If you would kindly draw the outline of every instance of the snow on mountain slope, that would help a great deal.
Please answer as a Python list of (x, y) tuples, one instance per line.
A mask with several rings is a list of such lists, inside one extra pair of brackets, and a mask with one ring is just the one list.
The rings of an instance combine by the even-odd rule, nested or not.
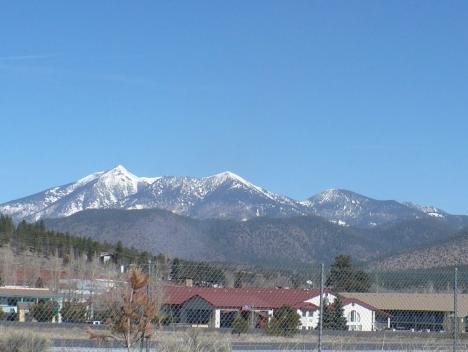
[(73, 183), (63, 186), (55, 187), (29, 197), (6, 203), (0, 206), (0, 212), (7, 215), (11, 216), (15, 219), (25, 219), (33, 221), (46, 217), (60, 217), (67, 216), (85, 209), (111, 208), (121, 200), (137, 192), (139, 187), (143, 187), (148, 185), (148, 180), (139, 178), (120, 165), (105, 172), (98, 172), (85, 177)]
[(367, 227), (375, 226), (383, 223), (412, 218), (424, 217), (425, 213), (419, 210), (392, 200), (376, 200), (350, 191), (337, 189), (329, 189), (314, 196), (301, 203), (309, 208), (313, 214), (324, 217), (333, 222), (354, 226)]
[(305, 215), (300, 210), (296, 202), (288, 198), (273, 193), (261, 188), (230, 172), (225, 172), (211, 176), (199, 178), (189, 177), (161, 177), (143, 191), (128, 198), (122, 207), (129, 209), (160, 208), (168, 210), (178, 214), (202, 218), (226, 218), (243, 219), (258, 216), (272, 216)]
[(138, 177), (120, 165), (110, 170), (91, 174), (73, 183), (49, 189), (31, 196), (5, 203), (0, 205), (0, 213), (11, 216), (16, 220), (24, 219), (34, 221), (43, 218), (65, 217), (86, 209), (144, 209), (159, 208), (183, 215), (201, 219), (220, 218), (243, 220), (261, 216), (270, 217), (286, 217), (308, 215), (315, 215), (323, 217), (334, 223), (344, 226), (372, 227), (383, 223), (431, 216), (444, 220), (447, 214), (436, 208), (419, 206), (414, 204), (405, 204), (394, 201), (382, 201), (369, 198), (347, 190), (331, 189), (320, 193), (304, 201), (297, 201), (287, 197), (273, 193), (252, 183), (237, 175), (228, 171), (206, 177), (188, 177), (176, 176), (152, 177)]
[(446, 218), (448, 214), (444, 211), (438, 208), (431, 206), (419, 205), (412, 202), (405, 202), (402, 204), (404, 204), (409, 207), (420, 211), (432, 217), (441, 218)]
[(253, 184), (232, 172), (225, 172), (204, 178), (186, 177), (137, 177), (120, 165), (111, 170), (95, 173), (68, 185), (52, 188), (32, 196), (13, 201), (0, 205), (0, 213), (11, 216), (17, 220), (24, 219), (35, 221), (44, 218), (54, 218), (67, 216), (86, 209), (114, 208), (133, 209), (162, 208), (179, 214), (203, 218), (231, 218), (238, 219), (251, 218), (257, 216), (275, 216), (304, 215), (297, 202), (288, 198), (275, 194)]
[(32, 215), (52, 205), (61, 199), (87, 183), (91, 182), (100, 176), (104, 172), (98, 172), (87, 176), (73, 183), (62, 186), (52, 188), (42, 192), (30, 196), (6, 203), (0, 206), (0, 213), (11, 216), (16, 219), (31, 218)]

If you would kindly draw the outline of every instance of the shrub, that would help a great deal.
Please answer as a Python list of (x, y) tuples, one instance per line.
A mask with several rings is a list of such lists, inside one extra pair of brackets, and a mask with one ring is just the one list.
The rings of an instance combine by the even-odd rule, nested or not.
[(249, 325), (247, 320), (243, 318), (240, 314), (237, 314), (232, 323), (232, 333), (240, 335), (242, 333), (246, 333), (248, 330)]
[(295, 309), (289, 306), (284, 306), (274, 311), (273, 316), (270, 321), (266, 326), (266, 333), (271, 335), (286, 336), (292, 336), (298, 332), (298, 328), (300, 324), (300, 318), (298, 314)]
[(79, 302), (75, 299), (71, 301), (64, 302), (61, 312), (62, 318), (64, 322), (82, 322), (86, 320), (87, 308), (87, 304)]
[(40, 301), (31, 307), (30, 313), (33, 318), (39, 322), (50, 322), (53, 318), (57, 316), (59, 312), (59, 304), (54, 301)]
[(45, 338), (39, 335), (31, 333), (25, 333), (12, 333), (4, 335), (0, 337), (0, 352), (44, 352), (48, 350), (49, 346), (49, 341)]

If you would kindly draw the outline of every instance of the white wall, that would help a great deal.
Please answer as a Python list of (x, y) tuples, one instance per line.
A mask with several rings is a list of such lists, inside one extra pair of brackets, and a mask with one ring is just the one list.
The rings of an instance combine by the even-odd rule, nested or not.
[[(375, 322), (375, 315), (373, 311), (360, 305), (356, 303), (351, 303), (343, 306), (344, 314), (348, 321), (347, 325), (348, 325), (349, 330), (354, 330), (352, 329), (363, 331), (373, 331)], [(359, 314), (360, 318), (360, 322), (350, 322), (349, 319), (350, 312), (354, 310)]]
[[(344, 315), (347, 320), (347, 325), (349, 330), (372, 331), (376, 329), (374, 327), (375, 323), (375, 313), (371, 310), (360, 305), (356, 303), (351, 303), (343, 306)], [(320, 311), (317, 310), (310, 312), (304, 316), (303, 311), (298, 308), (297, 312), (300, 316), (301, 328), (304, 329), (314, 329), (318, 326), (319, 322)], [(350, 312), (354, 310), (359, 314), (359, 322), (350, 322), (349, 318)], [(332, 295), (329, 295), (330, 302), (333, 302), (336, 297)]]
[(305, 329), (307, 330), (314, 329), (318, 326), (319, 320), (319, 310), (311, 311), (306, 311), (306, 316), (303, 316), (303, 311), (299, 310), (298, 308), (297, 312), (300, 316), (301, 329)]
[[(306, 302), (311, 303), (317, 306), (320, 306), (320, 295), (318, 295), (314, 297), (305, 301)], [(333, 303), (336, 298), (336, 296), (330, 293), (324, 293), (324, 300), (327, 300), (329, 304), (330, 303)]]

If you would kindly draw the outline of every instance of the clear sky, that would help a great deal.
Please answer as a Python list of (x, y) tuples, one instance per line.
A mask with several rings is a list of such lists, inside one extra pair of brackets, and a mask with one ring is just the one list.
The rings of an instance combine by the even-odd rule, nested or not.
[(89, 173), (122, 164), (139, 176), (176, 175), (202, 176), (230, 170), (270, 190), (301, 199), (327, 188), (345, 188), (380, 199), (410, 200), (438, 206), (455, 213), (468, 213), (468, 1), (354, 1), (350, 0), (236, 1), (45, 1), (4, 1), (0, 16), (0, 203), (77, 179)]

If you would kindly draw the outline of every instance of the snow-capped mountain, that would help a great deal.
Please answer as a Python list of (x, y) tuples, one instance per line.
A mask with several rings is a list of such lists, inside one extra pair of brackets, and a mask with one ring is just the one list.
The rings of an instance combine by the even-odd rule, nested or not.
[(36, 221), (43, 218), (53, 218), (64, 217), (86, 209), (140, 209), (159, 208), (169, 210), (177, 214), (202, 218), (221, 218), (246, 219), (258, 216), (281, 216), (304, 215), (301, 205), (292, 199), (272, 193), (247, 181), (234, 173), (226, 172), (207, 177), (198, 178), (192, 177), (157, 177), (153, 178), (136, 176), (120, 165), (112, 169), (104, 172), (98, 172), (85, 177), (73, 183), (49, 189), (34, 195), (0, 205), (0, 213), (10, 216), (17, 220), (25, 219), (31, 221)]
[(311, 210), (312, 214), (326, 218), (335, 223), (346, 226), (372, 227), (384, 223), (407, 219), (425, 217), (425, 212), (420, 209), (391, 200), (376, 200), (350, 191), (338, 189), (331, 189), (322, 192), (301, 203)]
[(420, 206), (412, 203), (401, 203), (394, 201), (381, 201), (366, 197), (350, 191), (335, 189), (326, 190), (304, 201), (298, 201), (269, 191), (253, 184), (232, 172), (225, 172), (206, 177), (185, 177), (175, 176), (153, 177), (138, 177), (120, 165), (110, 170), (94, 173), (72, 183), (49, 189), (31, 196), (1, 204), (0, 213), (11, 216), (16, 220), (36, 221), (43, 218), (56, 218), (65, 217), (87, 209), (147, 209), (160, 208), (181, 215), (202, 219), (214, 218), (221, 219), (245, 220), (257, 217), (285, 217), (309, 215), (321, 216), (338, 225), (348, 226), (371, 227), (389, 222), (426, 217), (444, 218), (450, 215), (437, 208)]
[(412, 202), (405, 202), (403, 204), (409, 207), (420, 211), (432, 217), (441, 218), (446, 218), (448, 214), (444, 211), (438, 208), (431, 206), (427, 206), (416, 204)]
[(199, 218), (223, 218), (246, 219), (258, 216), (288, 216), (305, 214), (294, 200), (272, 193), (249, 182), (241, 177), (230, 172), (225, 172), (211, 176), (201, 178), (187, 177), (162, 177), (158, 179), (142, 191), (129, 197), (123, 202), (123, 207), (129, 209), (160, 208), (168, 210), (178, 214)]
[(98, 172), (87, 176), (75, 182), (62, 186), (52, 188), (28, 197), (6, 203), (0, 206), (0, 212), (7, 215), (11, 216), (15, 219), (25, 219), (34, 221), (44, 218), (52, 218), (68, 216), (85, 209), (93, 209), (118, 207), (121, 201), (134, 194), (156, 180), (149, 178), (138, 178), (120, 165), (110, 170), (103, 172)]

